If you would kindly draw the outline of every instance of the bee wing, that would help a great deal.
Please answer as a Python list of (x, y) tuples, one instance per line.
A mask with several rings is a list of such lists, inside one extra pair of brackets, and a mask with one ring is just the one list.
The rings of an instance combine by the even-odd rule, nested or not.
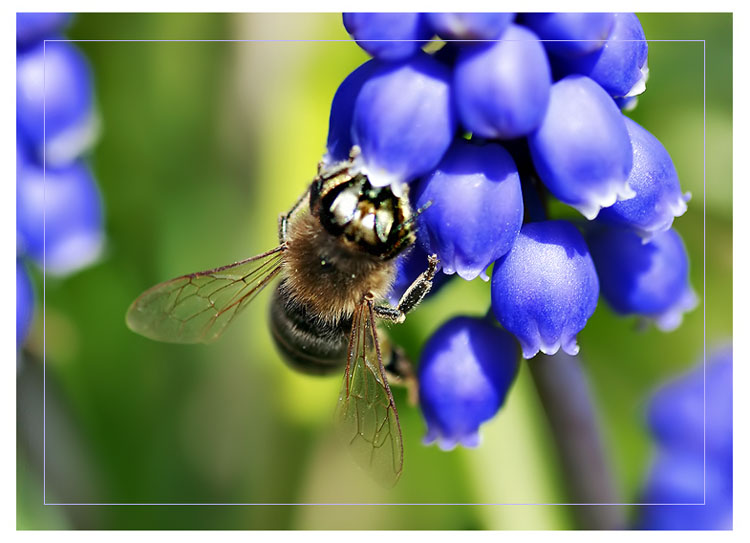
[(131, 305), (126, 315), (126, 323), (131, 330), (154, 340), (178, 343), (207, 343), (216, 340), (237, 314), (280, 272), (284, 244), (270, 251), (227, 266), (183, 276), (159, 284), (142, 293)]
[(395, 485), (401, 475), (403, 467), (403, 444), (396, 406), (386, 378), (376, 331), (372, 301), (366, 299), (355, 310), (350, 338), (347, 364), (343, 383), (336, 410), (337, 428), (342, 439), (348, 446), (357, 463), (367, 470), (379, 481), (389, 486)]

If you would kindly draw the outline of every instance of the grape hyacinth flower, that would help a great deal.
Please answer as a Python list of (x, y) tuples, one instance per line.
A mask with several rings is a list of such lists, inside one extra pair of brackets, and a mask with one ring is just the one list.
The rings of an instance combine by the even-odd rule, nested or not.
[(635, 193), (628, 185), (627, 181), (633, 162), (633, 151), (623, 117), (612, 100), (601, 87), (589, 78), (582, 76), (569, 76), (552, 85), (549, 107), (540, 127), (529, 136), (529, 146), (534, 164), (541, 180), (554, 196), (578, 210), (588, 219), (595, 219), (601, 207), (608, 207), (617, 201), (634, 197)]
[(486, 280), (485, 270), (491, 263), (505, 254), (513, 245), (523, 220), (523, 201), (518, 171), (510, 154), (497, 143), (478, 145), (458, 138), (436, 169), (418, 185), (416, 208), (427, 207), (420, 217), (418, 234), (420, 242), (428, 254), (437, 254), (445, 274), (457, 273), (462, 279), (471, 280), (480, 275)]
[[(490, 338), (501, 333), (520, 342), (523, 358), (563, 351), (574, 356), (578, 351), (577, 336), (597, 308), (601, 274), (579, 229), (592, 233), (614, 222), (632, 237), (609, 243), (611, 252), (635, 255), (643, 239), (668, 236), (674, 218), (684, 212), (685, 202), (672, 160), (656, 138), (622, 115), (620, 108), (634, 107), (637, 94), (643, 90), (647, 68), (647, 45), (635, 14), (592, 13), (566, 14), (431, 13), (403, 15), (388, 28), (371, 14), (347, 15), (347, 30), (374, 58), (351, 73), (335, 92), (330, 119), (326, 162), (347, 159), (355, 148), (355, 163), (375, 186), (390, 186), (397, 195), (411, 182), (410, 200), (417, 211), (418, 245), (398, 261), (398, 276), (389, 297), (393, 304), (412, 278), (423, 272), (427, 254), (437, 253), (442, 267), (434, 285), (452, 273), (470, 281), (492, 266), (491, 310), (508, 334), (484, 320), (461, 317), (444, 324), (425, 346), (419, 370), (422, 409), (428, 425), (427, 441), (436, 441), (444, 448), (477, 444), (479, 425), (497, 412), (514, 376), (495, 382), (483, 370), (491, 341), (467, 341), (472, 334)], [(595, 228), (557, 218), (553, 198), (573, 207), (591, 221), (599, 215)], [(664, 326), (677, 324), (674, 315), (694, 300), (692, 290), (682, 290), (684, 296), (666, 312), (647, 313)], [(422, 21), (447, 42), (431, 53), (420, 50)], [(387, 47), (368, 49), (367, 37), (378, 40), (388, 31), (401, 35)], [(686, 260), (677, 259), (673, 274), (687, 268)], [(496, 356), (510, 361), (505, 349), (498, 347)]]
[(646, 242), (655, 234), (670, 229), (675, 218), (685, 213), (690, 196), (682, 194), (677, 173), (669, 154), (659, 140), (635, 122), (625, 116), (625, 122), (633, 148), (633, 165), (627, 183), (637, 193), (634, 198), (618, 202), (600, 212), (599, 219), (604, 222), (623, 225), (636, 229)]
[(104, 241), (102, 203), (98, 188), (89, 168), (81, 161), (64, 168), (47, 168), (46, 177), (43, 169), (30, 163), (19, 171), (17, 182), (17, 230), (19, 247), (40, 266), (44, 265), (46, 272), (55, 275), (65, 275), (75, 270), (88, 266), (100, 256)]
[(603, 47), (611, 33), (615, 20), (615, 14), (611, 13), (531, 13), (523, 15), (523, 23), (534, 31), (544, 43), (544, 47), (552, 55), (557, 55), (572, 58), (597, 51)]
[(359, 46), (372, 56), (387, 61), (398, 61), (406, 59), (418, 52), (424, 41), (430, 38), (432, 32), (422, 13), (343, 13), (343, 22), (347, 31), (355, 40)]
[(648, 54), (648, 44), (638, 17), (632, 13), (615, 13), (614, 18), (614, 25), (606, 42), (602, 48), (589, 54), (576, 57), (556, 57), (552, 59), (553, 67), (560, 75), (573, 74), (586, 75), (595, 81), (614, 98), (632, 97), (641, 94), (645, 91), (648, 74), (647, 58)]
[(548, 105), (552, 80), (548, 61), (543, 47), (534, 33), (522, 26), (511, 24), (499, 41), (462, 48), (454, 68), (453, 88), (457, 110), (462, 124), (469, 131), (484, 138), (511, 139), (527, 135), (538, 127), (542, 121)]
[(33, 289), (25, 268), (28, 258), (47, 272), (58, 275), (66, 275), (91, 264), (101, 253), (104, 238), (101, 197), (91, 173), (80, 157), (93, 144), (99, 123), (94, 112), (91, 70), (83, 55), (72, 45), (60, 40), (60, 33), (70, 20), (70, 14), (41, 13), (17, 13), (17, 144), (17, 233), (18, 243), (17, 288), (17, 333), (18, 347), (22, 345), (33, 315)]
[(503, 404), (518, 371), (519, 361), (517, 344), (509, 334), (486, 319), (467, 317), (455, 317), (444, 324), (432, 336), (422, 351), (418, 374), (420, 389), (420, 403), (427, 426), (426, 445), (435, 441), (442, 450), (449, 450), (460, 444), (466, 447), (477, 447), (480, 441), (479, 426), (494, 416)]
[(17, 56), (17, 123), (19, 134), (30, 148), (35, 158), (41, 163), (43, 154), (47, 165), (67, 165), (92, 144), (97, 134), (97, 122), (94, 114), (91, 71), (82, 53), (70, 43), (49, 41), (22, 52)]
[(703, 363), (687, 374), (661, 388), (652, 398), (648, 412), (648, 424), (657, 446), (656, 456), (650, 469), (641, 501), (652, 504), (705, 504), (701, 505), (651, 505), (640, 508), (637, 528), (642, 529), (732, 529), (733, 490), (732, 361), (731, 346), (711, 354), (704, 370)]
[(515, 18), (515, 13), (427, 13), (425, 15), (431, 27), (438, 36), (446, 40), (491, 40), (499, 38)]
[(680, 236), (672, 229), (655, 235), (647, 244), (632, 230), (621, 227), (594, 226), (586, 236), (601, 284), (602, 295), (616, 312), (626, 315), (635, 314), (649, 317), (662, 331), (672, 331), (681, 324), (684, 312), (692, 310), (697, 305), (697, 298), (689, 282), (689, 266), (687, 254)]
[[(703, 425), (704, 403), (703, 393), (704, 389), (703, 359), (698, 366), (687, 375), (661, 387), (651, 400), (647, 415), (648, 425), (653, 435), (662, 447), (675, 449), (679, 448), (688, 453), (702, 456), (704, 444), (704, 430)], [(731, 345), (710, 352), (706, 364), (705, 388), (706, 392), (705, 417), (706, 415), (705, 444), (708, 452), (723, 457), (731, 456), (733, 439), (732, 434), (732, 354)]]
[(361, 168), (374, 186), (391, 186), (398, 192), (403, 183), (411, 181), (434, 168), (450, 145), (456, 129), (455, 114), (451, 100), (449, 70), (444, 66), (425, 53), (420, 53), (405, 62), (382, 64), (376, 66), (361, 87), (354, 103), (351, 132), (353, 144), (361, 148)]
[(492, 308), (498, 321), (520, 341), (524, 358), (531, 358), (540, 351), (550, 356), (561, 349), (572, 356), (579, 352), (576, 337), (596, 308), (599, 292), (599, 283), (594, 265), (582, 236), (572, 224), (566, 221), (557, 220), (525, 224), (510, 252), (495, 263), (491, 283)]

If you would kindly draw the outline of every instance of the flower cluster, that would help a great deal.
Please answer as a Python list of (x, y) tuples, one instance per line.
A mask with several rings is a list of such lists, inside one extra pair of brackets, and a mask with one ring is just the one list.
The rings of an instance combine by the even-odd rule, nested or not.
[[(697, 300), (689, 284), (687, 256), (680, 237), (671, 228), (674, 218), (684, 213), (690, 195), (683, 195), (672, 159), (656, 137), (621, 113), (621, 107), (632, 108), (647, 79), (647, 44), (638, 18), (632, 13), (457, 13), (350, 13), (343, 16), (346, 30), (373, 58), (352, 72), (341, 84), (332, 103), (326, 161), (346, 159), (355, 144), (362, 151), (355, 160), (374, 186), (392, 186), (395, 193), (409, 189), (413, 205), (423, 211), (418, 218), (419, 254), (438, 254), (443, 274), (455, 274), (467, 280), (486, 276), (491, 264), (491, 311), (502, 326), (490, 332), (487, 320), (460, 318), (444, 325), (429, 342), (422, 355), (420, 374), (423, 410), (429, 426), (428, 438), (448, 447), (457, 443), (476, 444), (476, 428), (498, 410), (515, 374), (517, 353), (506, 346), (508, 331), (519, 341), (523, 358), (563, 351), (574, 356), (578, 351), (577, 336), (595, 310), (600, 292), (616, 312), (648, 317), (665, 330), (674, 328)], [(552, 197), (581, 213), (579, 221), (557, 220), (546, 211)], [(428, 42), (436, 35), (444, 42)]]
[(32, 262), (49, 274), (63, 276), (87, 266), (99, 256), (103, 245), (103, 212), (99, 191), (91, 172), (82, 158), (83, 153), (91, 147), (99, 128), (93, 105), (92, 78), (90, 68), (81, 52), (70, 43), (61, 40), (61, 34), (71, 18), (68, 14), (40, 13), (18, 13), (17, 18), (17, 208), (17, 340), (19, 345), (23, 342), (32, 319), (34, 298), (31, 282), (26, 270), (26, 262)]
[[(704, 369), (703, 361), (688, 374), (662, 387), (651, 400), (648, 412), (648, 424), (658, 448), (641, 499), (642, 503), (670, 505), (649, 505), (641, 508), (637, 526), (642, 529), (732, 529), (733, 477), (732, 354), (730, 347), (711, 354)], [(699, 506), (678, 504), (705, 504)]]

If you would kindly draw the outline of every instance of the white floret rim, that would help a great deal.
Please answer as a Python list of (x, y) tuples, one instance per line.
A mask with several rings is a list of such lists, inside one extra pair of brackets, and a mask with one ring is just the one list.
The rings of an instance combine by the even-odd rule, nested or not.
[(682, 324), (683, 320), (684, 314), (696, 308), (698, 304), (698, 298), (695, 292), (691, 287), (687, 287), (679, 299), (674, 304), (664, 311), (658, 314), (649, 315), (650, 318), (659, 329), (664, 332), (670, 332), (676, 329)]
[(602, 191), (597, 191), (593, 190), (589, 192), (587, 201), (571, 204), (570, 205), (579, 211), (583, 216), (589, 220), (595, 219), (598, 216), (600, 209), (612, 206), (618, 201), (628, 200), (636, 196), (636, 192), (629, 184), (627, 179), (613, 179), (603, 183)]

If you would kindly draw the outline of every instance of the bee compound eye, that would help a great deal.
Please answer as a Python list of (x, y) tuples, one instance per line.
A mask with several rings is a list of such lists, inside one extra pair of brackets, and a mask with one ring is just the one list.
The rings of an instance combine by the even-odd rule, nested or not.
[(376, 213), (375, 218), (375, 230), (377, 235), (381, 242), (385, 243), (387, 241), (394, 223), (394, 217), (391, 209), (387, 209), (379, 208)]
[(360, 221), (361, 238), (367, 243), (374, 246), (377, 242), (376, 235), (376, 217), (374, 211), (363, 216)]
[(341, 192), (334, 200), (329, 209), (333, 218), (333, 223), (343, 226), (349, 223), (353, 220), (358, 208), (359, 199), (358, 192), (348, 189)]

